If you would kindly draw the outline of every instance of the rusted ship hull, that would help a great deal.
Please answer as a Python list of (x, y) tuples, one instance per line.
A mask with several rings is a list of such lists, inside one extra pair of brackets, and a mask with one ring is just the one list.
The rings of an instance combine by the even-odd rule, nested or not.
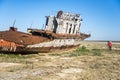
[(13, 51), (2, 51), (5, 52), (12, 52), (16, 53), (14, 52), (19, 53), (33, 53), (31, 52), (36, 53), (44, 53), (53, 52), (64, 51), (74, 48), (76, 48), (80, 45), (70, 45), (68, 46), (54, 47), (53, 46), (49, 47), (37, 47), (31, 48), (27, 47), (21, 48), (22, 47), (17, 48), (15, 52)]
[(80, 28), (82, 19), (81, 18), (79, 14), (75, 14), (67, 12), (59, 11), (57, 15), (58, 16), (46, 16), (46, 23), (43, 30), (41, 29), (34, 29), (28, 28), (27, 31), (29, 33), (20, 32), (16, 30), (18, 29), (13, 26), (14, 27), (10, 27), (10, 29), (6, 31), (0, 31), (0, 52), (48, 52), (60, 50), (67, 49), (79, 46), (81, 41), (91, 36), (88, 34), (84, 34), (80, 32)]
[(72, 48), (78, 47), (80, 44), (81, 40), (77, 39), (55, 39), (55, 40), (48, 42), (38, 43), (40, 44), (28, 45), (26, 48), (29, 50), (27, 51), (32, 50), (33, 50), (37, 52), (50, 52), (62, 50), (66, 50)]
[[(4, 42), (5, 43), (1, 42), (0, 43), (0, 52), (26, 52), (24, 53), (29, 52), (50, 52), (62, 50), (67, 50), (73, 48), (78, 47), (83, 39), (81, 38), (73, 39), (75, 38), (69, 39), (64, 38), (62, 39), (56, 39), (44, 42), (43, 42), (36, 44), (32, 44), (24, 46), (24, 45), (17, 44), (13, 42), (4, 41)], [(2, 41), (4, 40), (0, 40), (1, 41)]]

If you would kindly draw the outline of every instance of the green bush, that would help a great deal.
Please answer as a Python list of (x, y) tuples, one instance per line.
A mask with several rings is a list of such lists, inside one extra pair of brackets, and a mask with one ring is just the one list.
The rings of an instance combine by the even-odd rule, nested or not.
[(83, 46), (79, 48), (74, 51), (69, 55), (71, 56), (76, 56), (87, 55), (89, 51), (85, 46)]
[(100, 49), (92, 49), (92, 52), (94, 56), (101, 56), (101, 52)]
[(80, 47), (74, 51), (81, 52), (88, 52), (89, 51), (85, 46), (81, 46), (83, 47)]

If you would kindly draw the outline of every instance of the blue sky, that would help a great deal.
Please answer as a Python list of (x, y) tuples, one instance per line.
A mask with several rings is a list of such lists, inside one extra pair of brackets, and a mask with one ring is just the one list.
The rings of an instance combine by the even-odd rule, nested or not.
[(92, 36), (88, 39), (91, 40), (120, 40), (120, 0), (0, 0), (0, 31), (9, 29), (9, 27), (13, 25), (13, 22), (16, 18), (16, 22), (15, 26), (19, 29), (17, 30), (26, 32), (27, 28), (32, 24), (32, 28), (36, 28), (38, 29), (42, 28), (43, 24), (45, 24), (45, 16), (50, 15), (56, 15), (57, 11), (61, 10), (80, 14), (83, 20), (81, 27), (81, 32), (86, 33), (90, 33), (91, 35)]

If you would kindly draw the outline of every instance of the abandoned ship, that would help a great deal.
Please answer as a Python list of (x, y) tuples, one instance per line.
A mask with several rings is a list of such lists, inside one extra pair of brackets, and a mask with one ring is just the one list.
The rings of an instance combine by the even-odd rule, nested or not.
[(89, 35), (91, 34), (85, 34), (80, 32), (81, 21), (82, 21), (80, 14), (69, 13), (69, 12), (58, 11), (57, 15), (55, 16), (46, 16), (46, 21), (44, 29), (45, 30), (41, 29), (35, 29), (29, 28), (27, 29), (27, 33), (18, 31), (14, 26), (12, 27), (9, 28), (11, 29), (4, 31), (0, 31), (0, 52), (48, 52), (52, 51), (59, 50), (67, 49), (79, 46), (81, 41), (91, 36)]

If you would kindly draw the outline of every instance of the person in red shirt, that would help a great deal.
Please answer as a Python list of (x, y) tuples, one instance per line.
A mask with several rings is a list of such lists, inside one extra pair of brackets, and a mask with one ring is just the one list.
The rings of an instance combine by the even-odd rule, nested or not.
[(108, 44), (109, 50), (112, 50), (112, 42), (108, 41)]

